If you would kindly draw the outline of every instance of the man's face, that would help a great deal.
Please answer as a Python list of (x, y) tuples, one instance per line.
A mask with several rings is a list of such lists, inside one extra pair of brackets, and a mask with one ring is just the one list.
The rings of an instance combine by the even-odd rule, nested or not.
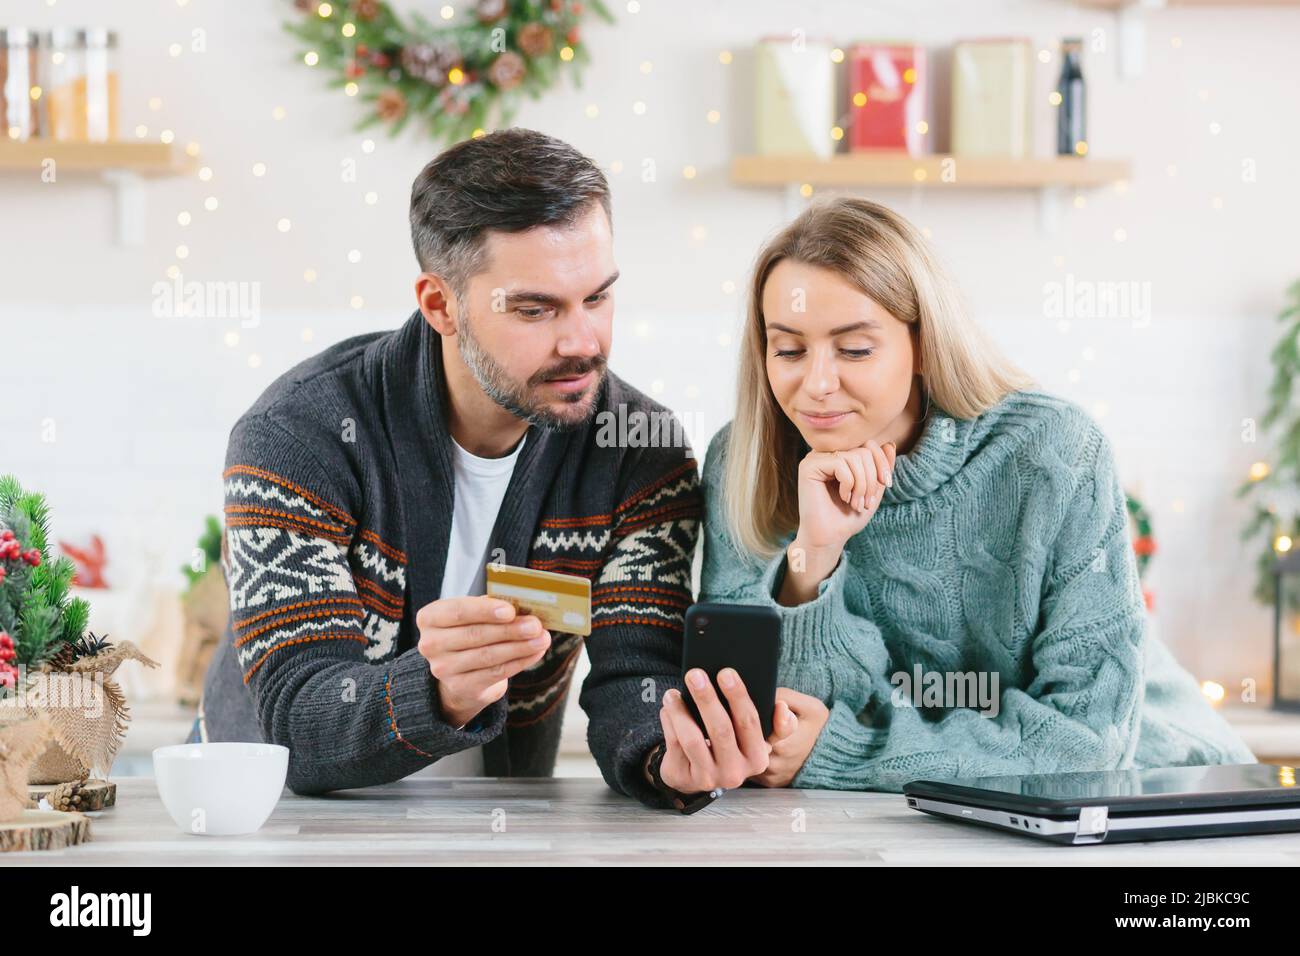
[(599, 388), (604, 378), (611, 341), (614, 305), (612, 285), (619, 275), (614, 262), (610, 224), (602, 206), (593, 202), (572, 226), (542, 226), (518, 233), (488, 231), (484, 252), (484, 268), (468, 280), (464, 296), (457, 299), (457, 342), (461, 357), (487, 395), (511, 413), (533, 425), (560, 430), (576, 427), (592, 417)]

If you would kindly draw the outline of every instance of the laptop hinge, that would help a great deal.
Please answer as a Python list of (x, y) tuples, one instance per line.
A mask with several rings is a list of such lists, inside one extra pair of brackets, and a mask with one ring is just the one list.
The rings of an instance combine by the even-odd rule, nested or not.
[(1079, 819), (1073, 844), (1100, 843), (1106, 838), (1108, 826), (1108, 808), (1104, 806), (1081, 807)]

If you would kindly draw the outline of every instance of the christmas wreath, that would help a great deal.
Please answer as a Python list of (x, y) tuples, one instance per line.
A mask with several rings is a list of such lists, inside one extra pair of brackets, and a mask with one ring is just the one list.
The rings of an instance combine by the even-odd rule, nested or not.
[[(1142, 502), (1131, 494), (1126, 494), (1126, 504), (1133, 531), (1132, 545), (1136, 555), (1136, 562), (1140, 580), (1144, 578), (1152, 556), (1156, 550), (1156, 544), (1152, 529), (1152, 523), (1150, 513)], [(1149, 610), (1154, 609), (1154, 596), (1150, 589), (1143, 587), (1144, 602)]]
[(382, 0), (293, 0), (300, 14), (284, 26), (303, 43), (302, 62), (327, 71), (330, 85), (365, 103), (368, 111), (358, 128), (384, 123), (395, 136), (412, 118), (423, 117), (436, 140), (456, 141), (508, 122), (525, 94), (537, 99), (565, 71), (579, 81), (578, 69), (590, 59), (579, 26), (589, 9), (609, 23), (613, 19), (601, 0), (487, 0), (438, 6), (441, 24), (414, 13), (405, 22)]

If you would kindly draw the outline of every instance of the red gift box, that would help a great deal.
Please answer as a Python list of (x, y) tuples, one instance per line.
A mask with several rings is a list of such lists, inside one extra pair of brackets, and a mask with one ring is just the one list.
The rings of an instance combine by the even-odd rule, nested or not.
[(852, 47), (849, 66), (850, 146), (852, 151), (888, 150), (917, 154), (923, 153), (928, 125), (926, 103), (926, 69), (924, 48), (909, 45), (865, 44)]

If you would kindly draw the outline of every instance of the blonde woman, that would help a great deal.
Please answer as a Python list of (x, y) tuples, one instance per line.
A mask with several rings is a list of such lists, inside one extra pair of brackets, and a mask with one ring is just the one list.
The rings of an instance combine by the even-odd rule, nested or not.
[[(772, 738), (754, 742), (748, 711), (705, 741), (674, 690), (660, 711), (666, 742), (660, 775), (677, 790), (702, 790), (747, 780), (771, 786), (895, 790), (911, 779), (1136, 767), (1256, 762), (1251, 752), (1203, 698), (1194, 680), (1147, 630), (1123, 495), (1108, 438), (1078, 406), (1037, 389), (971, 322), (922, 235), (901, 216), (871, 201), (841, 199), (813, 205), (768, 244), (757, 260), (744, 332), (735, 417), (710, 443), (704, 467), (706, 510), (701, 600), (769, 604), (783, 617), (778, 701)], [(717, 703), (707, 682), (695, 694), (702, 710)]]

